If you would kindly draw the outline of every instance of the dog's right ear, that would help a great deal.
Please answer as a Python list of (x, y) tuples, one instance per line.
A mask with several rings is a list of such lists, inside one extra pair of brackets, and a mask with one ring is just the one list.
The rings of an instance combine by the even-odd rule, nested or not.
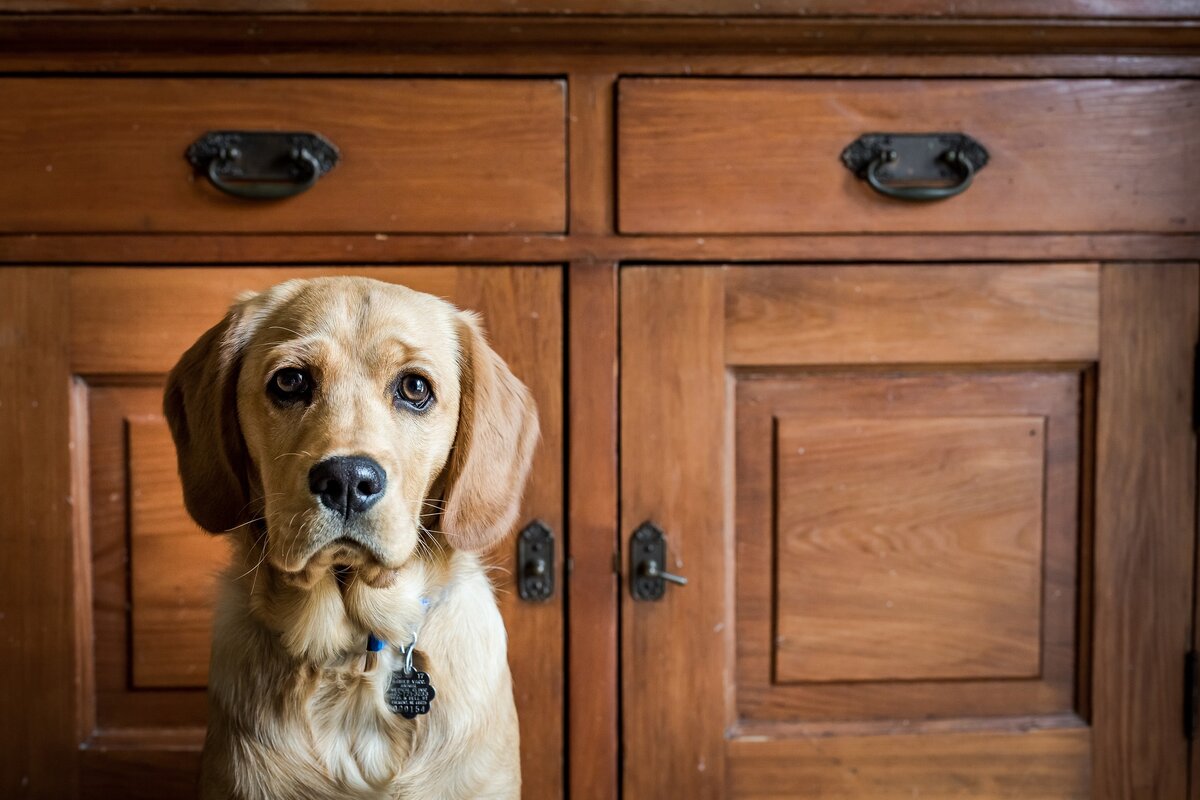
[(247, 312), (252, 296), (239, 299), (222, 321), (205, 333), (181, 358), (169, 375), (164, 396), (164, 411), (175, 443), (186, 508), (195, 521), (204, 529), (213, 533), (227, 532), (249, 521), (254, 513), (250, 507), (249, 462), (236, 411), (237, 384), (242, 352), (251, 335), (251, 319), (258, 316)]

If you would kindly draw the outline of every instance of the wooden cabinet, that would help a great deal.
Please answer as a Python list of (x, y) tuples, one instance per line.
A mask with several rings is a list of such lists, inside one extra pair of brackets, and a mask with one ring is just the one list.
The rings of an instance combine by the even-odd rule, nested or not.
[[(186, 797), (192, 790), (204, 723), (213, 575), (226, 558), (224, 541), (201, 533), (184, 513), (159, 399), (166, 370), (238, 293), (297, 276), (366, 275), (433, 293), (481, 313), (493, 344), (538, 398), (543, 433), (521, 521), (542, 520), (556, 535), (555, 592), (545, 603), (520, 600), (514, 542), (492, 554), (520, 715), (525, 798), (1056, 798), (1180, 800), (1199, 797), (1196, 547), (1195, 354), (1200, 332), (1199, 18), (1186, 0), (1137, 3), (770, 0), (762, 3), (563, 0), (436, 4), (420, 0), (278, 0), (269, 10), (238, 0), (87, 4), (73, 0), (0, 0), (0, 471), (7, 487), (0, 550), (0, 798)], [(316, 132), (339, 148), (338, 164), (292, 197), (258, 200), (229, 196), (184, 154), (208, 131)], [(904, 202), (874, 191), (839, 158), (849, 143), (865, 134), (967, 133), (989, 151), (966, 192), (935, 202)], [(665, 533), (664, 570), (687, 577), (656, 600), (634, 599), (631, 535), (646, 521)]]
[(622, 618), (623, 716), (625, 797), (948, 797), (964, 786), (983, 796), (1078, 797), (1123, 795), (1108, 782), (1129, 763), (1129, 736), (1147, 746), (1131, 796), (1183, 797), (1188, 751), (1173, 691), (1132, 701), (1139, 684), (1179, 687), (1178, 659), (1190, 637), (1194, 545), (1190, 373), (1200, 287), (1196, 265), (1053, 264), (956, 266), (825, 266), (630, 267), (621, 272), (622, 529), (650, 520), (666, 532), (669, 569), (690, 579), (655, 603), (625, 598)]

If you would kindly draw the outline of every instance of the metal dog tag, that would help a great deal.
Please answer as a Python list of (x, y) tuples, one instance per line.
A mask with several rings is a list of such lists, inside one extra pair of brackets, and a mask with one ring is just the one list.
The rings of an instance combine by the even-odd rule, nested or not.
[(408, 674), (401, 670), (392, 672), (385, 696), (388, 707), (394, 713), (399, 714), (408, 719), (412, 719), (419, 715), (429, 713), (432, 702), (436, 695), (427, 673), (415, 670)]

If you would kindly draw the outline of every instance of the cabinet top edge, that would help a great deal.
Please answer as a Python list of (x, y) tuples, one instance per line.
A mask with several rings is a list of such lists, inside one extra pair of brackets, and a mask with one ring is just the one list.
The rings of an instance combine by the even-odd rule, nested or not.
[[(125, 0), (113, 0), (102, 13), (82, 13), (75, 0), (0, 0), (0, 51), (32, 53), (88, 51), (205, 52), (218, 45), (222, 52), (351, 49), (356, 53), (393, 51), (399, 47), (433, 53), (450, 46), (465, 50), (522, 47), (542, 47), (575, 52), (658, 51), (668, 46), (679, 51), (912, 54), (924, 55), (970, 53), (1007, 54), (1059, 53), (1180, 54), (1200, 52), (1200, 7), (1191, 3), (1191, 14), (1184, 17), (1180, 3), (1146, 3), (1180, 12), (1178, 16), (954, 16), (933, 14), (905, 16), (823, 16), (802, 14), (704, 14), (630, 13), (623, 15), (556, 12), (429, 13), (409, 11), (421, 5), (415, 0), (370, 0), (313, 0), (308, 8), (339, 7), (328, 13), (296, 13), (294, 0), (281, 0), (252, 12), (246, 0), (186, 0), (168, 10), (126, 7)], [(1079, 4), (1067, 2), (1046, 5), (1064, 7)], [(723, 8), (714, 1), (700, 7)], [(503, 4), (489, 1), (482, 9)]]

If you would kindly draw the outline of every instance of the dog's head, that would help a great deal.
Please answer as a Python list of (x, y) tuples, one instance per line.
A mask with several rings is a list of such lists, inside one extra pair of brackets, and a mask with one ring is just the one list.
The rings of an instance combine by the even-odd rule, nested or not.
[(538, 433), (536, 410), (529, 392), (487, 343), (476, 317), (433, 296), (359, 277), (288, 281), (262, 293), (242, 298), (184, 354), (169, 376), (164, 405), (177, 450), (186, 506), (194, 519), (209, 532), (266, 529), (265, 558), (279, 572), (298, 575), (314, 565), (372, 566), (385, 576), (407, 562), (431, 527), (453, 548), (485, 551), (513, 528)]

